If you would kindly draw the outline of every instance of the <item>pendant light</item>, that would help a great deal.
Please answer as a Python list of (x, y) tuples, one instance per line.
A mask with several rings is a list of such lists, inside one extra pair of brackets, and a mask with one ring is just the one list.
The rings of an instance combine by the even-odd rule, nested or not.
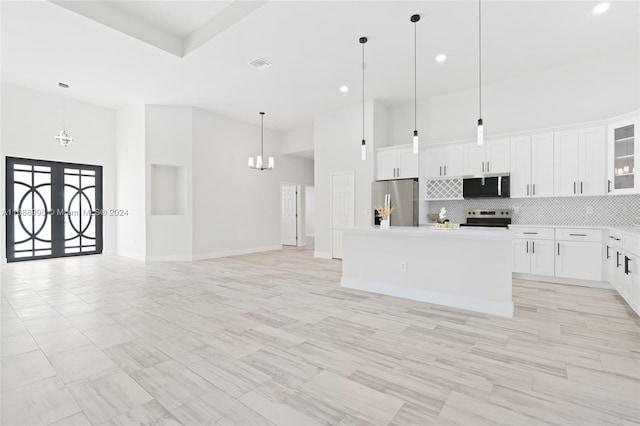
[(254, 164), (254, 158), (250, 157), (248, 160), (248, 167), (252, 169), (261, 170), (272, 170), (274, 167), (274, 158), (269, 156), (268, 160), (268, 164), (265, 168), (263, 164), (264, 151), (263, 147), (264, 143), (264, 131), (263, 127), (264, 117), (265, 112), (260, 112), (261, 120), (261, 150), (260, 155), (256, 156), (255, 165)]
[(481, 12), (481, 0), (478, 0), (479, 36), (478, 35), (479, 47), (479, 108), (479, 117), (477, 125), (477, 145), (483, 145), (483, 130), (482, 107), (482, 41)]
[[(55, 138), (58, 143), (64, 147), (66, 147), (73, 142), (73, 138), (66, 132), (65, 124), (66, 116), (66, 94), (63, 99), (63, 127), (62, 129)], [(65, 83), (59, 82), (58, 86), (64, 89), (68, 89), (69, 85)]]
[(420, 14), (415, 14), (411, 16), (410, 21), (414, 23), (414, 120), (413, 143), (413, 153), (416, 154), (419, 152), (419, 140), (417, 126), (417, 23), (420, 19)]
[(367, 43), (368, 39), (367, 37), (360, 37), (359, 42), (362, 47), (362, 130), (361, 153), (361, 160), (366, 161), (366, 153), (365, 130), (365, 64), (364, 45)]

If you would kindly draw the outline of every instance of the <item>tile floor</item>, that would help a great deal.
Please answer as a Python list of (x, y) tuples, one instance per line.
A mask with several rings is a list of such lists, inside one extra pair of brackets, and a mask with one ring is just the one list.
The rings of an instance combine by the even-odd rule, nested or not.
[(290, 248), (280, 251), (191, 263), (143, 263), (116, 257), (96, 256), (2, 265), (2, 350), (1, 425), (218, 425), (360, 425), (495, 424), (626, 425), (640, 423), (640, 320), (613, 291), (521, 281), (514, 282), (515, 318), (507, 319), (339, 288), (340, 262), (312, 258), (312, 250)]

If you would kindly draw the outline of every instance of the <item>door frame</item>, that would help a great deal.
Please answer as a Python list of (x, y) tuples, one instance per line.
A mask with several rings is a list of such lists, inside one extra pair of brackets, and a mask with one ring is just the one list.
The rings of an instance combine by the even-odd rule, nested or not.
[(333, 195), (334, 191), (333, 184), (334, 177), (341, 175), (348, 175), (352, 176), (353, 184), (353, 188), (352, 207), (353, 222), (355, 227), (355, 170), (350, 170), (348, 171), (338, 172), (334, 172), (330, 173), (329, 178), (329, 220), (329, 233), (330, 251), (330, 255), (331, 259), (335, 259), (334, 254), (334, 240), (333, 242), (334, 234), (334, 229), (333, 204)]

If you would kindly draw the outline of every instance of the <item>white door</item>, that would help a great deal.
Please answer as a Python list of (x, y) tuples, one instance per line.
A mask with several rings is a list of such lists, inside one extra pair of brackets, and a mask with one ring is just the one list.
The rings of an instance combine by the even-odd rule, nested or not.
[(601, 244), (596, 242), (591, 242), (561, 241), (556, 243), (555, 252), (556, 250), (556, 276), (560, 277), (591, 280), (598, 281), (602, 280)]
[(486, 165), (485, 162), (485, 146), (474, 143), (464, 145), (463, 164), (463, 175), (477, 175), (485, 172)]
[(397, 152), (398, 170), (398, 178), (417, 178), (419, 175), (419, 153), (413, 153), (412, 146), (399, 148)]
[(428, 178), (435, 178), (443, 176), (443, 164), (444, 166), (443, 151), (445, 151), (441, 148), (431, 148), (424, 151), (425, 160), (424, 158), (425, 166), (425, 176)]
[(554, 196), (571, 196), (579, 194), (578, 170), (579, 162), (579, 157), (578, 153), (579, 149), (579, 137), (577, 130), (558, 132), (554, 134)]
[(517, 198), (527, 197), (532, 195), (531, 180), (531, 139), (528, 135), (511, 139), (511, 160), (510, 183), (510, 197)]
[(512, 247), (513, 247), (513, 265), (512, 272), (521, 273), (530, 273), (530, 258), (529, 247), (530, 243), (529, 240), (523, 239), (514, 239)]
[(553, 240), (535, 240), (531, 242), (531, 274), (553, 276), (555, 272), (555, 260), (554, 249), (555, 245)]
[(486, 163), (485, 172), (490, 173), (510, 173), (510, 139), (497, 139), (486, 141), (486, 146), (485, 150), (486, 154)]
[(397, 172), (397, 152), (394, 150), (385, 150), (381, 151), (376, 151), (376, 180), (388, 180), (396, 178)]
[(343, 173), (336, 173), (331, 175), (331, 219), (332, 241), (332, 257), (338, 259), (342, 259), (343, 252), (342, 249), (342, 233), (341, 228), (349, 228), (354, 227), (355, 223), (354, 211), (355, 209), (355, 180), (353, 172), (345, 172)]
[(606, 174), (606, 163), (604, 159), (606, 156), (606, 134), (605, 127), (597, 127), (580, 129), (579, 134), (579, 171), (580, 195), (603, 195), (607, 193)]
[(531, 195), (535, 197), (550, 197), (554, 195), (554, 134), (552, 133), (533, 135), (531, 141)]
[(454, 146), (443, 148), (443, 159), (444, 157), (443, 174), (444, 176), (453, 177), (463, 176), (463, 145), (454, 145)]
[(286, 185), (282, 184), (282, 205), (281, 209), (282, 213), (281, 226), (281, 240), (283, 245), (288, 245), (297, 246), (297, 189), (296, 185)]

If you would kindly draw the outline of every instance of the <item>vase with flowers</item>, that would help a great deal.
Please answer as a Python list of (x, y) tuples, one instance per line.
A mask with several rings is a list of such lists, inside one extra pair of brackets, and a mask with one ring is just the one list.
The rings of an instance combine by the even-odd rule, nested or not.
[(380, 225), (380, 229), (390, 229), (390, 214), (397, 208), (394, 206), (390, 206), (390, 194), (386, 194), (385, 198), (385, 202), (383, 206), (378, 205), (374, 207), (376, 211), (381, 218)]

